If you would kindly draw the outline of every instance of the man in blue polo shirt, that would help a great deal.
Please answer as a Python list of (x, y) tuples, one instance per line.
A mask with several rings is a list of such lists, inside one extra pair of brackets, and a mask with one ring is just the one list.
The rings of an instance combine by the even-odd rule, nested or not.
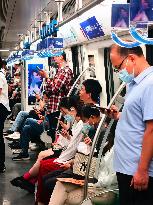
[[(150, 66), (146, 60), (143, 54), (141, 47), (137, 47), (129, 49), (128, 48), (120, 47), (117, 45), (112, 45), (110, 51), (110, 55), (111, 61), (113, 65), (119, 73), (119, 78), (123, 81), (127, 83), (127, 93), (122, 113), (115, 114), (114, 118), (118, 119), (118, 123), (116, 129), (114, 147), (114, 166), (117, 176), (119, 187), (120, 201), (120, 205), (153, 205), (153, 67)], [(114, 106), (112, 109), (116, 109)]]

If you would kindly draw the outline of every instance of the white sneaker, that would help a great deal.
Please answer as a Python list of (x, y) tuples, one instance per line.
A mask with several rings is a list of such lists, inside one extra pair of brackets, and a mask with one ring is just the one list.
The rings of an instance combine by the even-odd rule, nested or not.
[(36, 143), (31, 143), (29, 146), (30, 150), (33, 151), (37, 150), (38, 149), (38, 145), (37, 147)]
[(20, 139), (20, 133), (18, 132), (14, 132), (14, 133), (9, 135), (4, 138), (9, 139), (15, 140)]
[(15, 122), (13, 120), (9, 120), (9, 123), (12, 124)]

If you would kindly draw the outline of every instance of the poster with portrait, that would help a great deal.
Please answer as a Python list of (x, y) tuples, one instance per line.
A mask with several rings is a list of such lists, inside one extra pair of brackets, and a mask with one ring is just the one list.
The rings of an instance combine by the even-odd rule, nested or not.
[(130, 5), (130, 18), (131, 22), (135, 22), (148, 23), (149, 21), (153, 21), (153, 0), (131, 0)]
[(35, 95), (36, 93), (40, 94), (40, 90), (43, 79), (42, 78), (39, 74), (39, 70), (36, 68), (43, 69), (43, 64), (28, 64), (28, 104), (33, 104), (35, 101)]
[(129, 4), (112, 4), (112, 12), (111, 23), (111, 27), (116, 28), (120, 28), (124, 29), (129, 28), (129, 6), (130, 8)]

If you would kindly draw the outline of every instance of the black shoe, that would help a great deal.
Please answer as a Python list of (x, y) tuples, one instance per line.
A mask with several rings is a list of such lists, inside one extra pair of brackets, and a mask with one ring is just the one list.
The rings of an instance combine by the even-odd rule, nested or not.
[(11, 130), (8, 130), (2, 133), (4, 134), (2, 135), (6, 136), (10, 134), (13, 134), (15, 132)]
[(13, 161), (25, 161), (30, 159), (29, 154), (23, 154), (21, 151), (18, 156), (17, 154), (17, 156), (12, 158)]
[(8, 146), (12, 149), (21, 149), (21, 147), (19, 141), (13, 141), (13, 143), (8, 143)]
[(0, 173), (4, 173), (6, 170), (5, 164), (1, 165), (0, 166)]
[(20, 187), (20, 188), (25, 190), (31, 193), (34, 193), (35, 191), (35, 185), (24, 179), (22, 175), (21, 177), (18, 177), (10, 181), (10, 182), (13, 186)]

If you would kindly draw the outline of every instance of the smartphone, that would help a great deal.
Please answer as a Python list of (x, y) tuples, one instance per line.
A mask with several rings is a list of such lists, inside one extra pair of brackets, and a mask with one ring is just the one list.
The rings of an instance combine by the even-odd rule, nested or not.
[(88, 136), (83, 130), (82, 133), (84, 136), (84, 138), (88, 137)]
[[(105, 113), (110, 114), (112, 111), (112, 110), (107, 108), (99, 107), (100, 111), (104, 114), (107, 114)], [(113, 113), (117, 113), (118, 112), (114, 110), (113, 109)]]
[(36, 94), (38, 93), (36, 93), (33, 89), (33, 93)]

